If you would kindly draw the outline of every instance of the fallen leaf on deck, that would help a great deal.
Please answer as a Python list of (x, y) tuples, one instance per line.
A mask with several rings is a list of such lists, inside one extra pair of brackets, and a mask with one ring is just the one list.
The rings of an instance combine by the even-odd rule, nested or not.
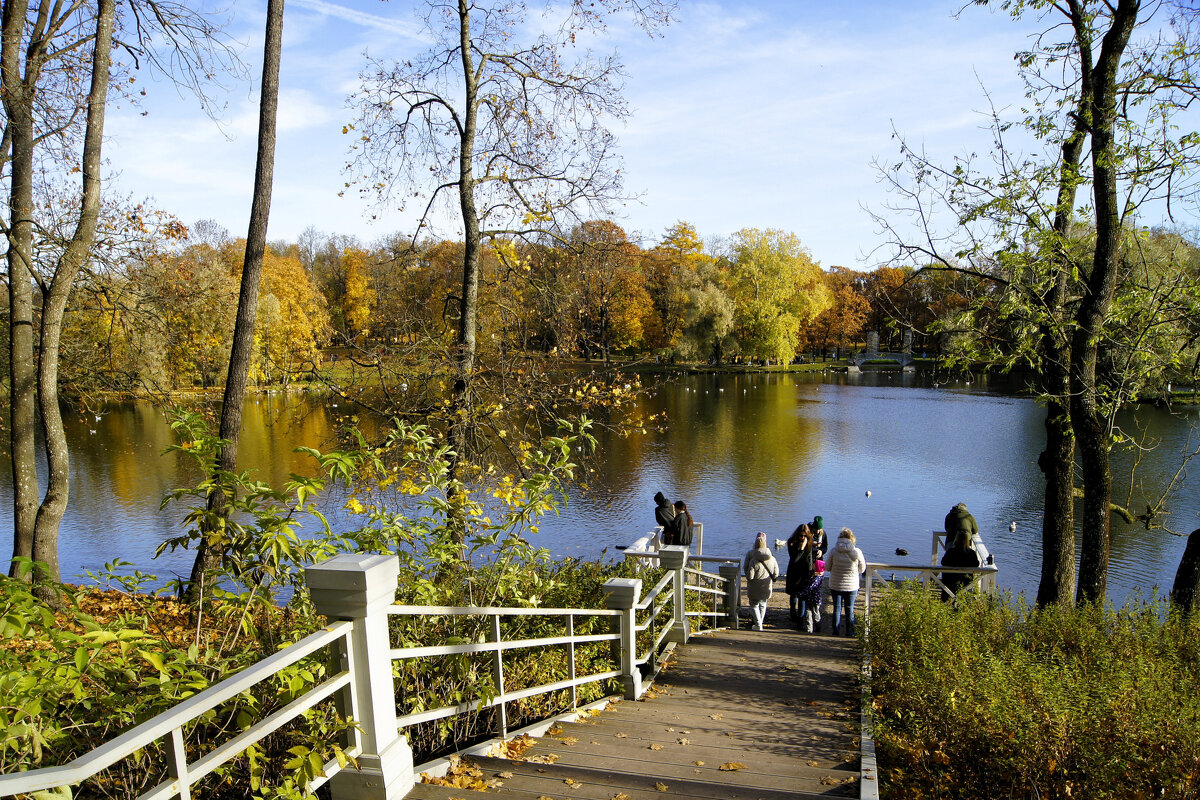
[(705, 766), (705, 762), (697, 760), (693, 762), (695, 766)]
[(617, 738), (627, 738), (627, 734), (620, 732), (613, 734)]
[(579, 741), (577, 737), (567, 736), (563, 736), (561, 737), (555, 737), (555, 741), (561, 742), (563, 744), (567, 746), (572, 746), (576, 745)]
[(583, 784), (570, 778), (563, 779), (564, 784), (565, 784), (571, 788), (578, 788), (584, 785)]
[(719, 720), (723, 719), (723, 714), (712, 714), (708, 716), (714, 720)]
[(685, 746), (689, 744), (690, 744), (690, 740), (686, 738), (680, 738), (677, 740), (679, 744)]
[(497, 773), (497, 777), (503, 778), (504, 779), (508, 779), (512, 778), (514, 773), (510, 771), (505, 771)]
[(656, 782), (655, 789), (660, 792), (665, 792), (669, 790), (669, 786), (660, 782)]
[(724, 771), (736, 771), (746, 769), (746, 765), (739, 762), (729, 762), (719, 766), (719, 770)]
[(657, 751), (663, 749), (663, 746), (660, 744), (654, 743), (649, 745), (649, 749)]
[(818, 762), (814, 760), (810, 760), (806, 763), (811, 767), (820, 767), (819, 762)]

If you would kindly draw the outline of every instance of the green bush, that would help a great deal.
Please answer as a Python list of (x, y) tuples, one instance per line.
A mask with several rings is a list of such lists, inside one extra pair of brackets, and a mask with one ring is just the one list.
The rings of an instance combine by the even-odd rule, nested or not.
[(1020, 598), (968, 595), (952, 606), (915, 587), (905, 587), (873, 605), (866, 647), (871, 660), (876, 734), (884, 791), (888, 797), (1133, 798), (1194, 798), (1200, 790), (1200, 620), (1177, 616), (1158, 603), (1132, 604), (1120, 610), (1102, 606), (1031, 608)]

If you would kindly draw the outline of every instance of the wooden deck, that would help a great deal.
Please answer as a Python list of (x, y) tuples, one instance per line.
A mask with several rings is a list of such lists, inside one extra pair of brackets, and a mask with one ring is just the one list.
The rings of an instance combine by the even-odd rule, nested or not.
[[(859, 702), (855, 642), (850, 638), (798, 633), (787, 621), (786, 596), (776, 593), (764, 632), (741, 630), (696, 636), (676, 650), (673, 660), (641, 700), (616, 702), (601, 712), (572, 723), (559, 723), (524, 752), (522, 761), (468, 756), (463, 763), (477, 769), (482, 780), (494, 782), (486, 796), (524, 800), (789, 800), (805, 798), (859, 796)], [(445, 800), (483, 796), (461, 788), (418, 784), (407, 797), (417, 800)]]

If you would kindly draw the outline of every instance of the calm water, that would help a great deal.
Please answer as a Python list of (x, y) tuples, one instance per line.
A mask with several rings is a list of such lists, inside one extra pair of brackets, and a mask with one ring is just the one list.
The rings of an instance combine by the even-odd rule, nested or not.
[[(829, 531), (851, 526), (869, 560), (891, 563), (927, 563), (931, 533), (956, 501), (968, 504), (1001, 568), (1000, 585), (1033, 594), (1038, 580), (1042, 477), (1035, 463), (1043, 444), (1042, 411), (1031, 399), (1009, 395), (993, 382), (932, 387), (922, 375), (866, 374), (859, 376), (681, 376), (665, 382), (645, 402), (648, 411), (668, 411), (670, 431), (632, 438), (600, 438), (600, 456), (584, 490), (574, 491), (562, 515), (544, 520), (538, 540), (556, 555), (597, 556), (646, 533), (653, 523), (653, 493), (686, 500), (696, 520), (704, 523), (705, 554), (741, 555), (758, 529), (783, 540), (797, 523), (821, 514)], [(151, 557), (159, 542), (179, 531), (180, 510), (158, 510), (164, 492), (196, 480), (185, 460), (162, 454), (172, 437), (162, 417), (146, 404), (129, 404), (108, 408), (99, 416), (72, 420), (73, 474), (71, 505), (63, 525), (61, 555), (64, 575), (77, 576), (117, 557), (165, 577), (187, 572), (190, 553)], [(256, 399), (247, 409), (241, 466), (278, 485), (292, 472), (309, 470), (309, 460), (292, 452), (297, 445), (328, 448), (340, 410), (330, 402), (274, 396)], [(1114, 519), (1110, 584), (1112, 597), (1121, 600), (1137, 589), (1170, 588), (1185, 540)], [(1196, 411), (1177, 415), (1144, 407), (1120, 420), (1125, 431), (1162, 442), (1137, 466), (1136, 481), (1149, 489), (1166, 484), (1175, 474), (1197, 420)], [(1175, 485), (1165, 524), (1183, 534), (1198, 527), (1199, 462)], [(11, 486), (7, 475), (0, 487), (0, 554), (11, 554)], [(1113, 459), (1117, 501), (1125, 501), (1131, 460), (1121, 453)], [(1132, 508), (1144, 508), (1140, 491), (1134, 490)], [(897, 547), (908, 549), (910, 557), (895, 556)]]

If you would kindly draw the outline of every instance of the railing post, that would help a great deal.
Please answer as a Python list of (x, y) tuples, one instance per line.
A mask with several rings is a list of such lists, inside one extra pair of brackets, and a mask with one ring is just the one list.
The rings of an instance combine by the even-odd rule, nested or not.
[(741, 572), (738, 564), (734, 563), (719, 564), (718, 571), (725, 583), (725, 609), (727, 617), (726, 627), (737, 631), (739, 623), (740, 587)]
[(673, 572), (672, 584), (673, 608), (671, 629), (666, 641), (682, 644), (687, 642), (690, 633), (688, 620), (686, 616), (685, 571), (688, 554), (688, 547), (675, 545), (660, 548), (660, 566)]
[(400, 563), (394, 556), (357, 554), (341, 554), (307, 568), (306, 578), (316, 611), (332, 620), (350, 620), (354, 622), (348, 647), (343, 655), (351, 675), (348, 709), (358, 727), (355, 736), (362, 753), (357, 757), (358, 769), (348, 768), (336, 774), (329, 783), (334, 800), (394, 800), (405, 796), (414, 784), (412, 751), (404, 735), (398, 729), (386, 608), (394, 602)]
[(693, 537), (696, 543), (696, 555), (703, 555), (703, 523), (693, 523), (692, 527), (694, 532)]
[(603, 586), (608, 608), (621, 611), (621, 615), (617, 618), (619, 638), (619, 663), (625, 690), (625, 699), (637, 700), (642, 695), (641, 674), (638, 663), (637, 644), (636, 607), (640, 597), (642, 583), (640, 579), (626, 578), (611, 578)]

